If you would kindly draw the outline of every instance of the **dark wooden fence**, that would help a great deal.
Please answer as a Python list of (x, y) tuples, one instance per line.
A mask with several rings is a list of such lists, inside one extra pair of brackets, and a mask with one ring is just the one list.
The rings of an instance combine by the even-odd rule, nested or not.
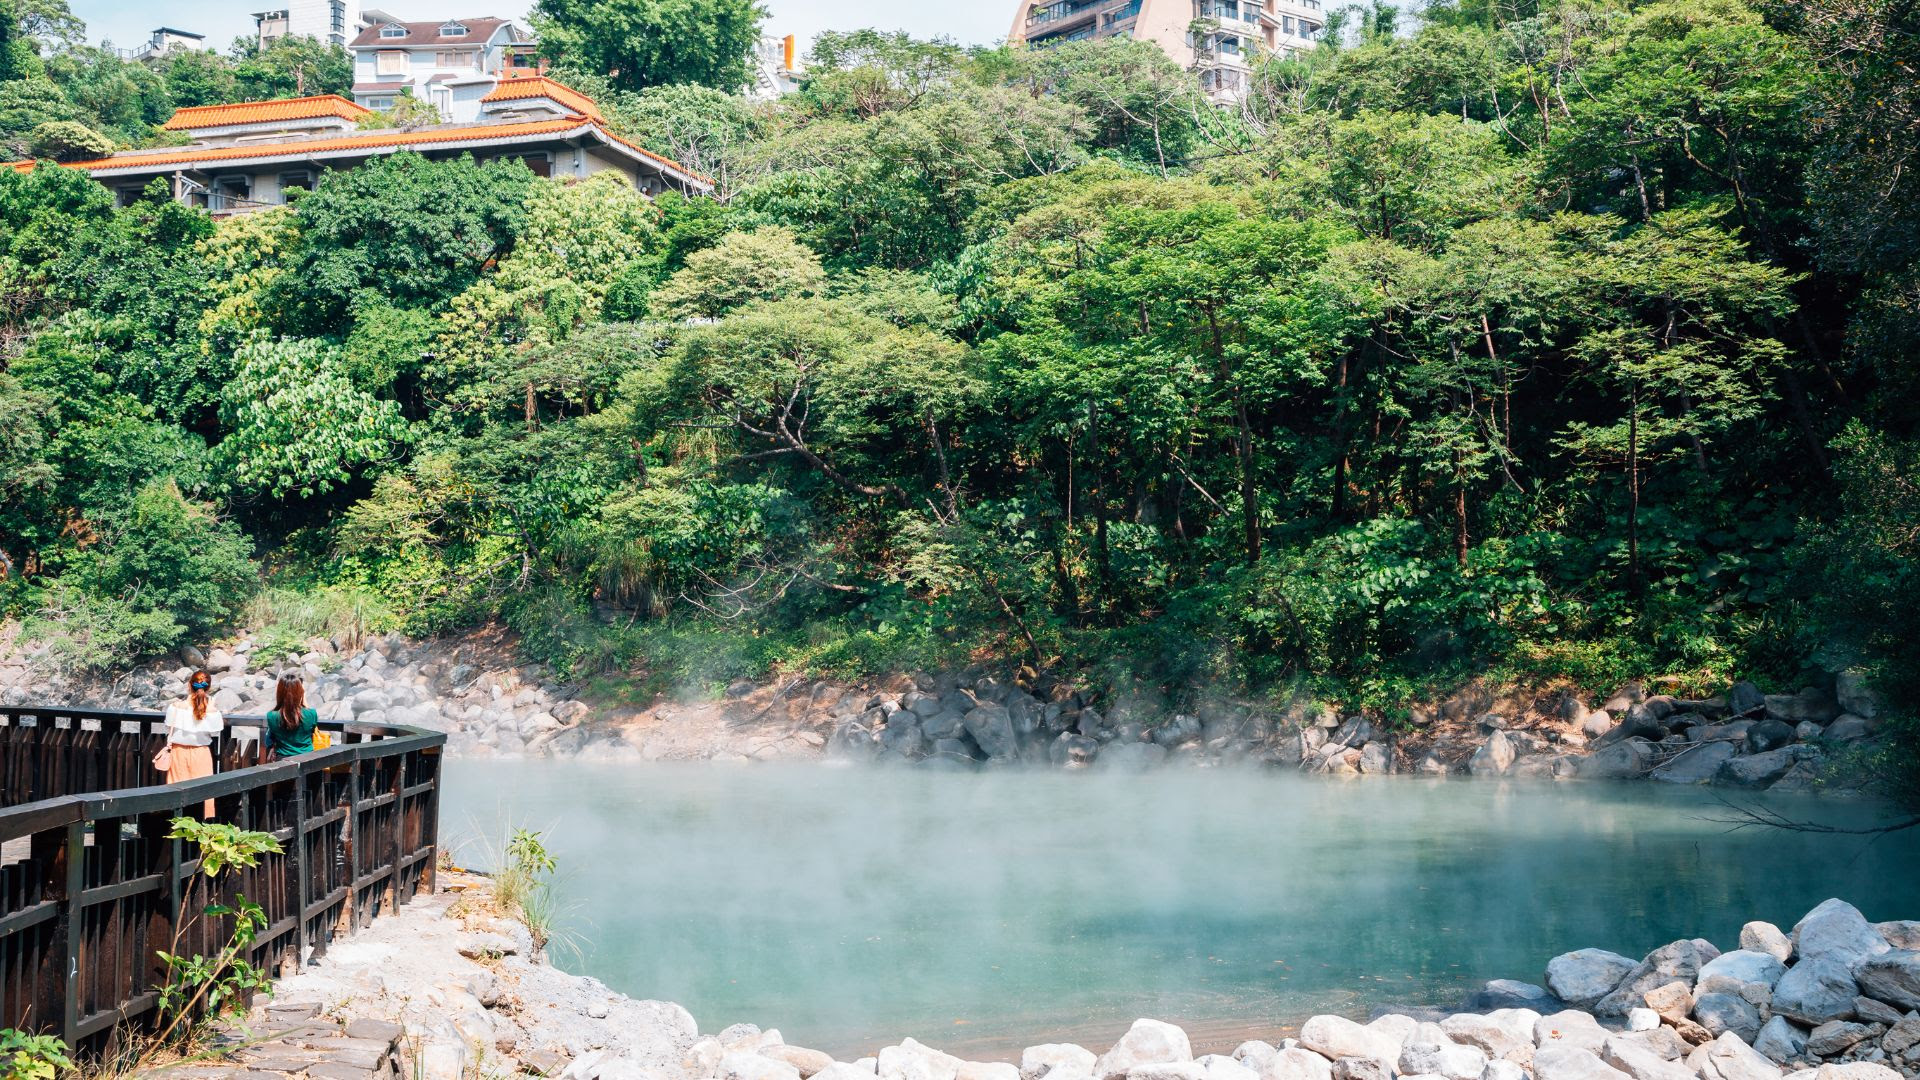
[[(229, 717), (232, 728), (214, 746), (217, 775), (177, 786), (161, 785), (150, 760), (166, 741), (160, 715), (44, 706), (0, 706), (0, 1026), (59, 1035), (75, 1047), (103, 1042), (123, 1027), (152, 1022), (166, 971), (155, 952), (213, 956), (230, 938), (231, 920), (203, 915), (205, 907), (243, 895), (264, 908), (267, 924), (249, 958), (267, 971), (285, 973), (324, 953), (329, 942), (434, 887), (442, 734), (410, 728), (323, 723), (336, 742), (330, 749), (260, 765), (257, 717)], [(215, 820), (274, 834), (284, 851), (210, 883), (187, 844), (167, 837), (173, 817), (199, 815), (211, 799)]]

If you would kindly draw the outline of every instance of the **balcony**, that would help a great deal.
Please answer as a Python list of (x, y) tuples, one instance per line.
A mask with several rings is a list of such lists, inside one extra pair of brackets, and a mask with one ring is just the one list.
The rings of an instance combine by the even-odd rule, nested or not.
[(1025, 25), (1029, 35), (1038, 32), (1052, 33), (1066, 29), (1081, 21), (1091, 22), (1104, 0), (1058, 0), (1035, 9), (1026, 21)]

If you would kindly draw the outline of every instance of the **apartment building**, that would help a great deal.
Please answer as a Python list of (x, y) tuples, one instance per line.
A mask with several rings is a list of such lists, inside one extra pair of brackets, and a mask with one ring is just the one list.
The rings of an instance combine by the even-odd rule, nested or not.
[(1303, 51), (1313, 47), (1326, 22), (1321, 0), (1020, 0), (1008, 43), (1043, 47), (1072, 41), (1125, 35), (1156, 44), (1183, 67), (1196, 72), (1204, 89), (1217, 101), (1232, 102), (1245, 93), (1254, 58), (1263, 53)]
[(326, 44), (345, 45), (358, 28), (360, 19), (358, 0), (290, 0), (287, 6), (254, 13), (257, 45), (264, 49), (284, 36), (307, 36)]
[(447, 122), (470, 123), (480, 115), (482, 101), (506, 77), (537, 70), (536, 47), (531, 34), (507, 20), (488, 16), (429, 22), (400, 21), (373, 10), (371, 20), (348, 45), (354, 59), (353, 102), (374, 111), (386, 111), (404, 93), (434, 105)]

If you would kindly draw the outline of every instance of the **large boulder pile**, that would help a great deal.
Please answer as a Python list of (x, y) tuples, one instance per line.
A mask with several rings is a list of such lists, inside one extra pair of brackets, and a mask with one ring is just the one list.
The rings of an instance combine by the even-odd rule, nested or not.
[(1674, 784), (1711, 784), (1750, 789), (1810, 790), (1824, 781), (1822, 767), (1834, 749), (1874, 738), (1878, 727), (1879, 703), (1855, 676), (1842, 672), (1831, 687), (1807, 686), (1793, 694), (1766, 695), (1750, 682), (1735, 683), (1719, 696), (1700, 700), (1646, 693), (1640, 683), (1623, 687), (1595, 709), (1572, 697), (1564, 700), (1557, 716), (1534, 727), (1531, 740), (1496, 716), (1483, 717), (1484, 739), (1468, 753), (1457, 770), (1478, 777), (1550, 777), (1610, 780), (1645, 778)]
[(1865, 1078), (1882, 1068), (1920, 1077), (1920, 936), (1920, 923), (1869, 923), (1855, 907), (1834, 898), (1809, 911), (1788, 933), (1764, 921), (1748, 923), (1741, 931), (1738, 949), (1723, 952), (1702, 939), (1675, 941), (1636, 961), (1601, 950), (1582, 950), (1557, 956), (1547, 965), (1546, 988), (1570, 1004), (1589, 1011), (1602, 1023), (1615, 1023), (1666, 1048), (1663, 1065), (1640, 1068), (1613, 1044), (1625, 1036), (1612, 1037), (1598, 1054), (1605, 1063), (1637, 1080), (1679, 1080), (1693, 1074), (1711, 1080), (1779, 1080), (1792, 1072), (1807, 1071), (1795, 1080)]

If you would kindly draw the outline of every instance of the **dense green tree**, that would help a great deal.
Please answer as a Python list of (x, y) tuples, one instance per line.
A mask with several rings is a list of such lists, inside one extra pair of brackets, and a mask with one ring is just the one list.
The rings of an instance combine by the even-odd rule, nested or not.
[(731, 92), (747, 86), (750, 60), (766, 13), (754, 0), (539, 0), (531, 15), (545, 53), (563, 64), (607, 73), (617, 87), (630, 90), (673, 84), (695, 84)]
[(189, 500), (171, 480), (158, 480), (141, 487), (128, 504), (101, 520), (101, 542), (76, 558), (72, 573), (75, 583), (90, 593), (122, 603), (135, 612), (151, 612), (171, 622), (173, 632), (146, 644), (164, 649), (229, 625), (258, 585), (257, 573), (249, 557), (252, 544), (234, 524), (217, 516), (210, 506)]
[(668, 279), (652, 296), (651, 307), (657, 317), (676, 320), (718, 317), (752, 302), (803, 297), (821, 293), (826, 279), (818, 256), (796, 240), (790, 231), (777, 226), (753, 231), (728, 234), (711, 247), (689, 254), (685, 267)]
[(430, 160), (407, 152), (375, 160), (360, 168), (325, 173), (313, 192), (294, 207), (302, 243), (290, 269), (268, 287), (268, 303), (287, 314), (287, 328), (322, 336), (346, 332), (353, 303), (366, 293), (399, 307), (439, 307), (477, 281), (484, 267), (507, 251), (524, 216), (523, 207), (533, 176), (519, 161)]
[(320, 42), (310, 36), (289, 36), (278, 39), (263, 49), (251, 38), (237, 38), (232, 49), (234, 79), (240, 100), (263, 100), (323, 94), (350, 95), (352, 80), (352, 57), (344, 47)]

